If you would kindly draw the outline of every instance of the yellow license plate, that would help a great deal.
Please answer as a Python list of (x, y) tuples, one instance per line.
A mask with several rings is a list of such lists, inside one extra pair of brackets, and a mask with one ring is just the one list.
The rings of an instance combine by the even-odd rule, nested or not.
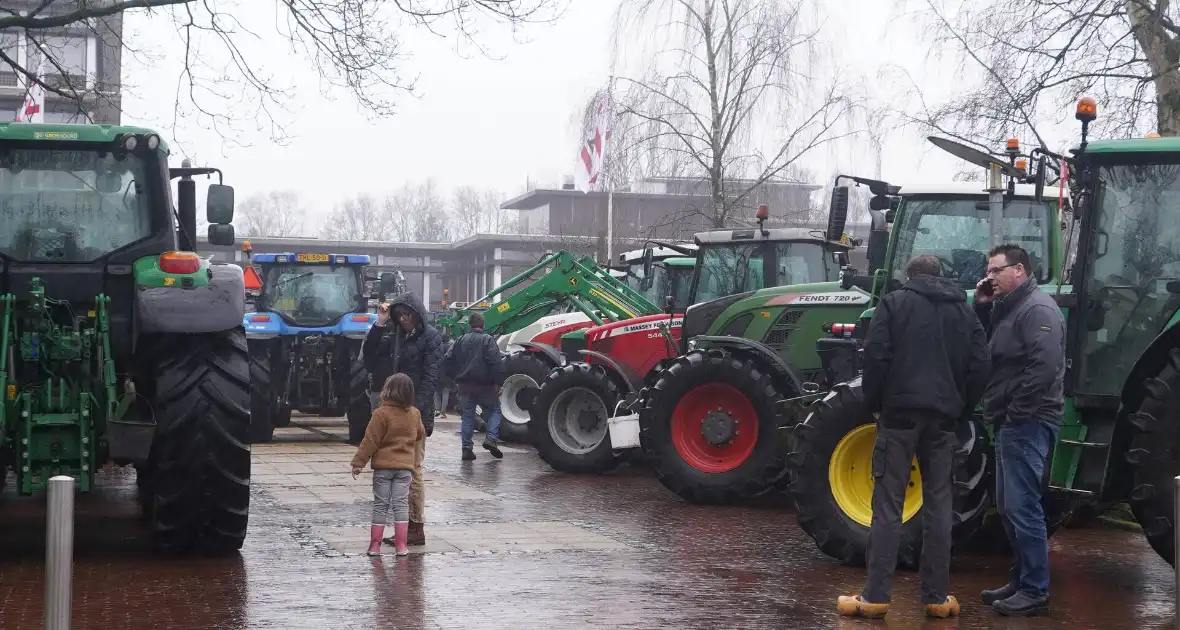
[(330, 259), (328, 254), (302, 253), (297, 255), (297, 260), (300, 262), (326, 262)]

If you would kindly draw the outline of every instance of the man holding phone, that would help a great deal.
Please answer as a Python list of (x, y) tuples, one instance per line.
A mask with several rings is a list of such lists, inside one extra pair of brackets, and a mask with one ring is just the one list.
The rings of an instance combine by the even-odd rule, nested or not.
[(995, 424), (996, 501), (1015, 559), (1006, 586), (983, 591), (981, 600), (1002, 615), (1027, 616), (1049, 613), (1049, 564), (1045, 516), (1041, 501), (1051, 454), (1062, 421), (1064, 405), (1065, 343), (1064, 316), (1050, 295), (1038, 287), (1028, 252), (1012, 244), (999, 246), (990, 251), (987, 275), (976, 285), (975, 300), (979, 313), (989, 312), (989, 348), (991, 355), (991, 373), (983, 398), (984, 420)]

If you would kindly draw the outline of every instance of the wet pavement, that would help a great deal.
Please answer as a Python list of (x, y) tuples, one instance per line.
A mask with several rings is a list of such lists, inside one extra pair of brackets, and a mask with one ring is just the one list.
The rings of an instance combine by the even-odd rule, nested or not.
[[(886, 621), (840, 619), (833, 612), (836, 595), (858, 591), (864, 571), (841, 566), (820, 554), (783, 506), (721, 508), (686, 505), (664, 490), (648, 473), (626, 467), (606, 478), (564, 476), (550, 471), (526, 446), (508, 445), (502, 461), (477, 448), (476, 462), (460, 462), (457, 421), (440, 421), (427, 445), (427, 546), (404, 558), (365, 556), (371, 496), (368, 475), (354, 481), (346, 468), (353, 448), (328, 439), (346, 433), (342, 421), (295, 418), (304, 427), (279, 430), (276, 443), (255, 447), (250, 535), (239, 557), (205, 560), (157, 558), (150, 553), (135, 502), (134, 473), (123, 469), (104, 471), (100, 490), (77, 501), (73, 623), (75, 629), (398, 628), (823, 628), (1171, 628), (1175, 625), (1173, 575), (1136, 532), (1107, 527), (1064, 530), (1052, 540), (1053, 610), (1051, 618), (1013, 619), (997, 617), (978, 602), (978, 591), (1004, 582), (1007, 564), (1001, 557), (960, 556), (953, 563), (952, 588), (964, 606), (960, 619), (929, 621), (922, 618), (916, 573), (898, 573), (893, 610)], [(44, 501), (1, 495), (0, 500), (0, 629), (41, 628)]]

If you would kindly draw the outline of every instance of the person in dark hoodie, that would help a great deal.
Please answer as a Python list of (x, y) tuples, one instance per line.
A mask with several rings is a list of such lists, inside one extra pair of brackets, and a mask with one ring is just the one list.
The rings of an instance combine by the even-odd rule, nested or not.
[[(370, 376), (370, 395), (373, 408), (380, 404), (380, 390), (385, 380), (394, 373), (404, 373), (413, 381), (415, 393), (415, 407), (419, 410), (426, 435), (432, 435), (434, 424), (434, 394), (439, 381), (441, 364), (445, 350), (442, 334), (427, 321), (428, 312), (415, 294), (409, 292), (396, 296), (391, 302), (380, 307), (376, 324), (370, 328), (361, 350), (363, 363)], [(410, 502), (409, 545), (425, 545), (424, 526), (424, 490), (421, 471), (419, 467), (412, 472)], [(365, 427), (359, 427), (359, 437), (354, 434), (354, 427), (350, 426), (350, 441), (363, 439)], [(383, 539), (388, 544), (393, 545), (393, 537)], [(417, 461), (421, 461), (425, 452), (417, 454)]]
[(947, 617), (959, 614), (959, 602), (948, 593), (952, 518), (952, 472), (957, 423), (966, 421), (984, 394), (990, 362), (985, 331), (973, 309), (967, 303), (965, 290), (939, 276), (941, 264), (937, 257), (927, 254), (915, 258), (906, 266), (907, 284), (883, 297), (873, 313), (864, 342), (862, 388), (868, 410), (879, 414), (872, 466), (875, 482), (872, 500), (872, 517), (866, 558), (868, 579), (860, 595), (839, 597), (837, 608), (840, 615), (878, 617), (888, 613), (900, 536), (901, 515), (913, 457), (917, 454), (922, 479), (923, 509), (923, 544), (920, 573), (922, 599), (928, 616)]

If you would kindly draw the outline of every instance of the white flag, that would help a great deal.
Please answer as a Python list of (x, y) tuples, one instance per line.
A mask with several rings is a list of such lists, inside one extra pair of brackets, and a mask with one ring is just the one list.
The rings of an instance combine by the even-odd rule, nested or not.
[(599, 99), (595, 119), (583, 138), (580, 146), (575, 174), (575, 188), (583, 192), (601, 189), (603, 184), (602, 179), (602, 169), (607, 146), (611, 135), (610, 122), (611, 109), (608, 96)]
[(45, 91), (43, 86), (31, 80), (26, 78), (29, 84), (24, 101), (21, 105), (16, 114), (15, 122), (40, 123), (44, 121), (44, 111)]

